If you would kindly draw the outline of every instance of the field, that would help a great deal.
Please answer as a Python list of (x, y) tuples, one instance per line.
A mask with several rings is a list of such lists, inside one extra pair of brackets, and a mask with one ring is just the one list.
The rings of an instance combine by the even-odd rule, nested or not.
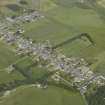
[[(11, 93), (11, 96), (7, 96), (6, 99), (6, 100), (1, 101), (4, 103), (1, 105), (24, 105), (22, 104), (29, 105), (35, 105), (33, 104), (42, 105), (66, 105), (64, 104), (69, 105), (84, 105), (84, 104), (79, 93), (75, 93), (59, 88), (52, 86), (51, 86), (48, 88), (44, 90), (43, 89), (39, 89), (32, 87), (24, 86), (26, 87), (22, 87), (18, 88), (16, 92)], [(16, 98), (17, 97), (19, 98)], [(29, 101), (26, 101), (27, 100)], [(36, 103), (33, 103), (34, 102)]]
[(11, 63), (15, 62), (18, 58), (18, 57), (15, 52), (13, 48), (10, 47), (6, 44), (0, 41), (0, 69), (2, 69), (8, 67)]
[[(40, 5), (38, 0), (25, 0), (28, 2), (28, 6), (24, 6), (26, 8), (30, 8), (38, 10), (45, 16), (43, 19), (38, 20), (34, 23), (30, 23), (24, 24), (25, 34), (24, 32), (24, 37), (29, 37), (36, 41), (37, 42), (42, 42), (46, 40), (50, 40), (53, 45), (54, 46), (65, 41), (82, 33), (88, 33), (91, 37), (95, 43), (95, 45), (91, 45), (91, 43), (86, 39), (78, 39), (74, 41), (64, 45), (58, 48), (60, 51), (69, 57), (73, 56), (76, 57), (82, 57), (86, 59), (90, 65), (90, 68), (95, 72), (101, 73), (101, 74), (105, 75), (105, 42), (105, 15), (103, 5), (101, 5), (101, 3), (88, 2), (85, 4), (80, 3), (76, 0), (40, 0)], [(35, 105), (33, 104), (42, 105), (78, 105), (85, 105), (84, 101), (83, 101), (81, 96), (78, 92), (74, 92), (53, 86), (48, 87), (46, 90), (33, 88), (23, 86), (24, 87), (19, 87), (16, 92), (11, 93), (11, 95), (7, 96), (5, 100), (1, 101), (0, 105)], [(29, 58), (24, 58), (20, 61), (16, 63), (17, 68), (18, 68), (16, 72), (14, 72), (11, 74), (4, 72), (4, 69), (9, 65), (16, 62), (19, 58), (11, 48), (1, 41), (0, 42), (0, 75), (0, 83), (6, 82), (14, 80), (23, 80), (27, 78), (29, 78), (24, 76), (18, 71), (21, 70), (24, 72), (28, 72), (30, 78), (31, 75), (32, 79), (38, 79), (44, 76), (47, 72), (48, 71), (44, 69), (46, 68), (40, 69), (42, 68), (35, 66), (35, 68)], [(1, 14), (8, 16), (21, 14), (20, 10), (15, 11), (6, 7), (7, 4), (16, 4), (22, 7), (22, 5), (18, 4), (15, 0), (1, 0), (0, 3), (0, 10)]]
[[(97, 65), (99, 61), (98, 61), (99, 59), (103, 61), (101, 58), (97, 59), (97, 56), (100, 56), (100, 54), (103, 54), (105, 48), (104, 44), (105, 40), (105, 34), (104, 30), (105, 24), (104, 25), (105, 20), (102, 7), (96, 6), (96, 5), (91, 8), (91, 6), (89, 5), (90, 7), (85, 8), (81, 5), (77, 5), (76, 0), (72, 1), (65, 0), (67, 1), (61, 0), (53, 0), (52, 3), (53, 4), (51, 9), (45, 10), (43, 6), (42, 8), (41, 6), (40, 11), (44, 14), (45, 18), (36, 22), (37, 23), (29, 24), (25, 25), (25, 29), (27, 30), (25, 33), (26, 38), (27, 36), (32, 38), (37, 41), (40, 41), (49, 40), (55, 45), (61, 43), (66, 40), (72, 38), (72, 37), (80, 34), (81, 33), (85, 32), (89, 34), (91, 36), (95, 43), (95, 46), (89, 45), (91, 44), (87, 41), (89, 40), (76, 40), (73, 42), (63, 46), (59, 48), (61, 51), (62, 52), (68, 56), (73, 56), (82, 57), (86, 59), (91, 64), (91, 68), (95, 71), (98, 66), (99, 65)], [(44, 4), (47, 5), (47, 4), (48, 3)], [(100, 69), (99, 73), (101, 71)], [(48, 0), (44, 0), (46, 1)], [(46, 5), (45, 7), (47, 7)], [(69, 5), (71, 6), (68, 6)]]

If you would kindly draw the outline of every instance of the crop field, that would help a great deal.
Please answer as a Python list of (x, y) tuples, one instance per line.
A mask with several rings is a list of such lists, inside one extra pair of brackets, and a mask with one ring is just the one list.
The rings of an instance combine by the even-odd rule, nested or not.
[[(93, 1), (89, 0), (89, 2), (86, 0), (87, 3), (81, 4), (83, 3), (77, 2), (80, 0), (29, 0), (25, 0), (27, 3), (27, 5), (18, 4), (16, 0), (0, 0), (0, 14), (2, 14), (5, 16), (9, 16), (20, 15), (23, 8), (30, 8), (35, 9), (40, 11), (40, 13), (45, 17), (41, 19), (40, 19), (33, 23), (27, 23), (22, 26), (24, 26), (25, 32), (23, 36), (27, 38), (27, 37), (31, 38), (36, 42), (42, 42), (46, 40), (50, 40), (53, 46), (55, 46), (81, 34), (82, 33), (88, 33), (91, 37), (95, 43), (93, 46), (91, 43), (87, 38), (79, 38), (64, 45), (57, 48), (60, 51), (67, 56), (70, 57), (74, 56), (75, 57), (80, 57), (85, 58), (90, 65), (90, 68), (95, 72), (102, 73), (100, 74), (105, 75), (105, 41), (105, 19), (104, 0), (100, 0), (100, 2), (97, 1), (95, 4)], [(73, 91), (68, 90), (54, 86), (50, 86), (46, 89), (45, 90), (32, 87), (28, 87), (26, 83), (25, 85), (27, 86), (22, 86), (15, 89), (17, 90), (11, 93), (11, 94), (1, 101), (0, 100), (0, 105), (55, 105), (85, 105), (85, 103), (80, 94), (80, 93)], [(4, 43), (5, 42), (0, 41), (0, 84), (10, 82), (8, 81), (17, 80), (28, 80), (26, 79), (35, 80), (40, 79), (45, 76), (48, 72), (45, 68), (41, 68), (32, 63), (31, 59), (27, 57), (20, 58), (22, 57), (16, 55), (14, 49)], [(9, 74), (5, 72), (5, 68), (9, 66), (11, 64), (15, 64), (16, 68), (16, 71), (11, 74)], [(14, 9), (14, 4), (17, 8)], [(12, 6), (13, 8), (10, 7)]]

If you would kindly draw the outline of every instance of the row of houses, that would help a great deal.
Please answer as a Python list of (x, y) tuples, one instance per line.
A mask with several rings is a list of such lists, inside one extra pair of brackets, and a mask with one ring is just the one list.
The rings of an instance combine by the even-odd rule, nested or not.
[(1, 19), (0, 22), (0, 36), (2, 40), (3, 38), (6, 42), (11, 43), (12, 43), (17, 40), (15, 39), (18, 39), (19, 35), (24, 33), (24, 29), (22, 25), (24, 23), (29, 22), (33, 22), (39, 19), (45, 17), (43, 16), (37, 11), (33, 10), (34, 11), (27, 12), (27, 11), (21, 15), (19, 16), (6, 17), (5, 19)]
[(32, 22), (36, 21), (41, 18), (44, 18), (43, 14), (42, 16), (38, 11), (31, 11), (33, 12), (28, 13), (30, 12), (27, 13), (26, 11), (23, 15), (15, 17), (7, 17), (6, 20), (12, 23), (20, 24), (28, 22)]

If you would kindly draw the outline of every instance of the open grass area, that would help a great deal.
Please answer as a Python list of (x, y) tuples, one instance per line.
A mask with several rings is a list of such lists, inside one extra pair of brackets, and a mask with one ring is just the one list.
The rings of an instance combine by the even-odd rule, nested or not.
[(6, 97), (0, 104), (1, 105), (24, 105), (22, 104), (29, 105), (35, 105), (33, 104), (40, 105), (50, 105), (48, 104), (53, 105), (84, 105), (83, 101), (79, 93), (76, 93), (62, 89), (63, 88), (59, 88), (52, 86), (48, 87), (50, 88), (44, 89), (38, 89), (34, 87), (23, 86), (24, 87), (17, 88), (16, 92), (11, 93), (11, 95)]
[[(79, 4), (78, 6), (77, 0), (72, 1), (72, 0), (48, 0), (42, 1), (44, 2), (40, 2), (41, 8), (38, 8), (45, 17), (45, 18), (42, 19), (35, 22), (36, 23), (25, 24), (24, 27), (26, 31), (25, 30), (24, 36), (26, 37), (30, 37), (37, 42), (48, 40), (50, 40), (53, 45), (55, 45), (67, 40), (84, 32), (88, 33), (92, 38), (94, 40), (95, 44), (94, 46), (90, 45), (89, 41), (85, 39), (85, 40), (82, 39), (76, 40), (73, 42), (65, 45), (59, 48), (58, 49), (63, 53), (68, 56), (73, 56), (82, 57), (86, 59), (91, 64), (90, 68), (96, 72), (98, 72), (104, 75), (105, 75), (105, 59), (104, 61), (105, 54), (103, 54), (105, 51), (105, 45), (104, 47), (105, 39), (105, 30), (104, 32), (105, 26), (105, 19), (104, 8), (100, 7), (101, 6), (97, 4), (92, 1), (93, 2), (88, 2), (85, 4)], [(86, 5), (86, 8), (83, 7), (83, 5)], [(53, 4), (49, 6), (49, 4)]]
[(40, 79), (45, 75), (49, 73), (46, 69), (47, 68), (42, 68), (32, 62), (32, 60), (28, 57), (24, 58), (22, 58), (24, 59), (20, 61), (15, 64), (16, 66), (16, 72), (17, 70), (20, 74), (24, 74), (22, 75), (24, 76), (28, 79), (30, 79), (35, 80)]
[[(105, 35), (104, 29), (105, 25), (96, 10), (91, 8), (85, 8), (85, 9), (79, 6), (79, 7), (77, 6), (76, 1), (66, 0), (67, 1), (61, 0), (52, 0), (53, 5), (55, 3), (56, 6), (51, 9), (46, 10), (48, 11), (43, 11), (43, 9), (40, 9), (43, 15), (45, 15), (45, 18), (36, 22), (36, 23), (24, 25), (26, 30), (25, 34), (26, 38), (28, 36), (32, 38), (37, 41), (41, 41), (48, 40), (48, 39), (55, 45), (73, 37), (81, 33), (86, 32), (90, 35), (95, 42), (96, 43), (95, 46), (90, 46), (90, 44), (88, 41), (78, 40), (74, 41), (74, 42), (64, 46), (60, 48), (64, 54), (65, 54), (68, 56), (75, 56), (84, 57), (87, 61), (91, 62), (94, 61), (95, 57), (99, 54), (103, 52), (105, 48), (104, 44), (105, 40)], [(71, 4), (73, 6), (66, 6), (67, 4)], [(44, 4), (47, 5), (47, 4), (48, 3)], [(61, 4), (66, 4), (64, 5)]]
[[(75, 104), (81, 105), (85, 105), (83, 100), (82, 99), (81, 95), (77, 92), (73, 92), (69, 90), (67, 90), (63, 88), (59, 88), (54, 86), (50, 86), (46, 89), (38, 89), (34, 87), (30, 88), (29, 85), (25, 85), (27, 86), (22, 86), (18, 88), (12, 93), (11, 94), (0, 101), (0, 105), (18, 105), (18, 104), (21, 105), (25, 104), (26, 105), (35, 105), (33, 104), (42, 105), (66, 105), (77, 105)], [(20, 71), (16, 70), (11, 74), (9, 74), (3, 71), (0, 72), (0, 79), (1, 79), (0, 83), (7, 83), (14, 80), (20, 80), (27, 79), (21, 74), (20, 70), (25, 72), (27, 75), (27, 73), (32, 77), (31, 79), (35, 80), (40, 79), (49, 72), (46, 71), (44, 67), (43, 69), (37, 66), (33, 65), (32, 60), (27, 57), (26, 57), (19, 61), (19, 62), (17, 61), (16, 65)], [(5, 76), (6, 78), (3, 77)], [(78, 101), (75, 101), (76, 100)]]
[(14, 63), (17, 59), (18, 61), (18, 56), (16, 56), (16, 53), (15, 53), (13, 48), (10, 47), (6, 44), (0, 41), (0, 68), (1, 70), (7, 67), (11, 64)]
[(15, 53), (13, 48), (12, 48), (6, 44), (0, 41), (0, 84), (5, 83), (7, 83), (14, 80), (21, 80), (25, 78), (19, 73), (18, 72), (12, 73), (9, 74), (6, 70), (7, 67), (8, 69), (8, 66), (12, 64), (18, 60), (19, 58), (20, 57), (16, 56), (16, 53)]
[(12, 73), (10, 74), (5, 71), (1, 70), (0, 73), (0, 84), (5, 84), (9, 82), (11, 82), (15, 80), (21, 80), (26, 79), (18, 72)]
[[(86, 59), (91, 65), (90, 64), (91, 69), (104, 75), (105, 75), (105, 42), (105, 16), (104, 12), (105, 12), (102, 7), (96, 5), (95, 3), (92, 8), (90, 2), (87, 3), (86, 8), (83, 5), (85, 4), (79, 3), (79, 5), (77, 0), (39, 0), (26, 0), (28, 4), (27, 6), (22, 7), (36, 9), (40, 11), (41, 14), (45, 16), (44, 18), (40, 19), (33, 23), (30, 23), (24, 24), (25, 34), (24, 32), (24, 37), (29, 37), (36, 41), (37, 42), (42, 42), (46, 40), (50, 40), (53, 45), (54, 46), (67, 40), (79, 35), (79, 34), (84, 33), (88, 33), (92, 38), (95, 43), (95, 45), (90, 45), (91, 43), (86, 39), (78, 39), (61, 47), (58, 48), (60, 51), (69, 57), (71, 56), (78, 57), (82, 57)], [(1, 105), (55, 105), (85, 105), (79, 93), (66, 90), (62, 88), (58, 88), (53, 86), (49, 86), (46, 90), (41, 89), (33, 88), (35, 87), (29, 88), (28, 86), (25, 86), (17, 88), (17, 91), (6, 97), (0, 104)], [(43, 69), (33, 63), (31, 59), (27, 57), (19, 60), (19, 62), (15, 63), (17, 61), (18, 61), (19, 57), (15, 55), (14, 51), (9, 46), (2, 42), (0, 42), (0, 83), (11, 81), (15, 79), (18, 80), (29, 78), (36, 80), (42, 77), (48, 73), (48, 72), (44, 67)], [(14, 0), (1, 0), (0, 3), (0, 12), (8, 16), (21, 14), (20, 11), (12, 11), (11, 8), (7, 8), (7, 4), (14, 4), (18, 5), (21, 7), (23, 6), (21, 5)], [(3, 71), (3, 68), (8, 67), (8, 65), (13, 64), (13, 62), (17, 66), (16, 71), (11, 74), (9, 74)], [(23, 77), (26, 76), (25, 78)]]

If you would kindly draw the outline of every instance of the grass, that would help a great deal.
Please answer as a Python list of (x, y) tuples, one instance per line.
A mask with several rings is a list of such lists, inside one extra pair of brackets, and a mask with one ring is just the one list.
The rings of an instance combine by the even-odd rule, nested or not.
[[(24, 26), (27, 31), (25, 33), (26, 38), (28, 36), (35, 40), (36, 40), (36, 42), (47, 40), (49, 39), (53, 44), (54, 45), (55, 45), (64, 41), (68, 39), (68, 38), (72, 38), (72, 37), (81, 33), (86, 32), (90, 35), (95, 42), (96, 43), (95, 46), (90, 46), (90, 44), (86, 39), (85, 41), (81, 40), (77, 40), (72, 43), (66, 45), (58, 49), (67, 56), (73, 56), (82, 57), (86, 59), (90, 64), (93, 64), (89, 67), (95, 72), (98, 72), (102, 74), (103, 75), (105, 75), (105, 59), (104, 61), (105, 54), (103, 54), (105, 51), (105, 45), (104, 47), (105, 39), (105, 30), (104, 32), (105, 24), (105, 20), (104, 9), (101, 7), (92, 5), (94, 6), (91, 8), (87, 8), (83, 9), (83, 8), (79, 6), (79, 7), (74, 3), (77, 1), (73, 1), (73, 2), (69, 0), (63, 1), (65, 0), (54, 0), (52, 1), (53, 5), (54, 5), (55, 2), (55, 6), (53, 6), (49, 9), (45, 11), (41, 8), (41, 11), (44, 16), (45, 14), (45, 18), (34, 23), (30, 24), (28, 24)], [(88, 3), (87, 2), (87, 6), (91, 7), (90, 5), (92, 4)], [(48, 3), (44, 4), (47, 5), (47, 4)]]
[[(24, 105), (22, 104), (29, 105), (35, 105), (33, 104), (42, 105), (50, 105), (48, 104), (53, 105), (78, 105), (76, 104), (80, 105), (84, 105), (84, 104), (81, 97), (79, 93), (77, 93), (65, 90), (61, 88), (56, 88), (58, 87), (51, 86), (46, 89), (42, 90), (44, 89), (38, 89), (34, 87), (31, 88), (27, 86), (22, 86), (24, 87), (17, 88), (16, 92), (12, 93), (11, 95), (6, 97), (5, 100), (2, 101), (1, 105)], [(15, 98), (16, 97), (18, 98)]]
[[(78, 41), (69, 44), (60, 49), (63, 49), (63, 53), (67, 55), (68, 56), (79, 56), (83, 57), (91, 62), (91, 60), (93, 60), (95, 56), (99, 55), (98, 54), (103, 52), (105, 48), (104, 44), (105, 38), (104, 33), (105, 35), (104, 28), (105, 26), (97, 13), (97, 12), (92, 9), (82, 9), (75, 6), (77, 5), (73, 5), (73, 7), (68, 7), (61, 5), (61, 4), (60, 0), (57, 0), (56, 7), (49, 10), (43, 12), (43, 9), (42, 12), (45, 16), (45, 19), (40, 20), (34, 23), (25, 25), (26, 32), (25, 35), (30, 37), (37, 41), (41, 41), (49, 39), (52, 43), (57, 44), (62, 42), (69, 38), (70, 38), (83, 32), (86, 32), (90, 34), (90, 35), (96, 43), (96, 45), (94, 46), (87, 46), (89, 45), (88, 42)], [(63, 4), (63, 0), (61, 0), (62, 2)], [(68, 0), (64, 1), (67, 2)], [(51, 1), (54, 3), (56, 2)], [(98, 22), (98, 26), (97, 24)]]
[[(86, 8), (84, 9), (76, 4), (77, 0), (41, 0), (40, 3), (40, 9), (39, 6), (38, 1), (30, 0), (30, 2), (27, 0), (28, 4), (26, 8), (30, 7), (36, 9), (36, 8), (41, 10), (39, 11), (46, 17), (44, 18), (39, 20), (34, 23), (29, 23), (24, 25), (25, 30), (24, 37), (30, 37), (37, 42), (42, 42), (46, 40), (50, 40), (53, 44), (54, 45), (58, 44), (81, 33), (85, 32), (89, 33), (89, 34), (95, 42), (95, 46), (90, 46), (90, 44), (88, 40), (77, 40), (64, 46), (58, 49), (61, 51), (61, 52), (68, 56), (73, 56), (82, 57), (86, 59), (89, 63), (92, 62), (91, 69), (95, 71), (95, 72), (99, 72), (105, 75), (105, 59), (104, 61), (105, 53), (105, 34), (104, 27), (105, 29), (104, 19), (104, 15), (98, 13), (100, 12), (96, 10), (100, 9), (94, 9), (97, 7), (91, 8)], [(7, 97), (6, 98), (1, 105), (24, 105), (22, 104), (31, 105), (35, 105), (33, 104), (41, 105), (45, 105), (49, 104), (54, 105), (84, 105), (83, 101), (79, 93), (76, 93), (52, 86), (45, 90), (42, 89), (31, 88), (19, 87), (16, 92)], [(42, 69), (37, 66), (32, 66), (32, 62), (29, 58), (25, 58), (25, 59), (15, 64), (20, 68), (20, 69), (26, 72), (30, 73), (32, 78), (35, 79), (42, 77), (45, 73), (46, 75), (46, 71), (44, 68)], [(14, 53), (14, 52), (9, 49), (5, 44), (0, 42), (0, 68), (3, 68), (14, 62), (17, 58)], [(9, 76), (3, 72), (1, 72), (0, 79), (2, 79), (2, 81), (7, 81), (3, 76), (3, 75), (9, 78), (20, 78), (21, 74), (18, 72)], [(17, 14), (3, 6), (2, 8), (6, 14), (10, 16), (12, 13), (12, 15)], [(101, 8), (101, 12), (103, 12), (102, 10)], [(21, 98), (20, 96), (21, 93)]]
[(1, 72), (0, 70), (0, 84), (5, 84), (14, 80), (21, 80), (26, 79), (18, 72), (12, 73), (10, 74), (2, 70)]
[(105, 57), (105, 52), (103, 50), (103, 52), (99, 54), (96, 58), (96, 63), (92, 65), (92, 68), (96, 71), (94, 72), (98, 72), (103, 73), (101, 74), (105, 76), (105, 62), (104, 55)]
[(7, 73), (5, 69), (10, 65), (17, 61), (19, 59), (18, 55), (17, 57), (14, 51), (15, 50), (11, 48), (11, 47), (4, 43), (0, 41), (0, 85), (2, 83), (6, 83), (14, 80), (18, 80), (16, 79), (21, 80), (25, 78), (20, 74), (18, 72), (12, 73), (8, 74), (10, 73)]
[(7, 67), (11, 64), (15, 62), (18, 58), (18, 55), (17, 57), (14, 51), (13, 51), (11, 47), (10, 47), (6, 44), (2, 42), (0, 42), (0, 69), (6, 68)]
[(28, 57), (26, 57), (26, 58), (20, 61), (15, 64), (17, 68), (17, 72), (19, 69), (21, 75), (21, 71), (28, 75), (28, 77), (29, 77), (34, 80), (40, 79), (42, 77), (48, 73), (49, 73), (45, 68), (41, 68), (37, 65), (33, 63), (31, 59)]

